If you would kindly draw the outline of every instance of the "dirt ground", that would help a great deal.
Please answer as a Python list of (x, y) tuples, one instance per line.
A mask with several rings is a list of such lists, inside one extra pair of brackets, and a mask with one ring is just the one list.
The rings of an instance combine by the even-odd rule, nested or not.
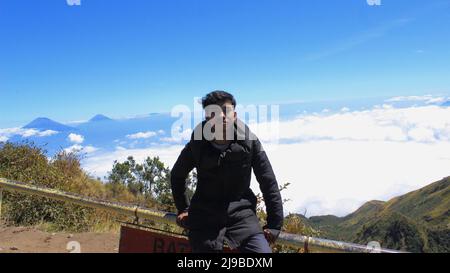
[(65, 253), (76, 252), (79, 250), (83, 253), (117, 253), (119, 244), (119, 234), (107, 233), (47, 233), (32, 227), (8, 227), (0, 222), (0, 253)]

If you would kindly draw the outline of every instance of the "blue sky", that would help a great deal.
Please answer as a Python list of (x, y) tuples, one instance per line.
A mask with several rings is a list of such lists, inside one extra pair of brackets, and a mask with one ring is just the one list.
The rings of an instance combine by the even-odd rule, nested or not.
[(382, 6), (369, 6), (365, 0), (342, 1), (256, 0), (205, 0), (201, 1), (185, 0), (152, 1), (144, 0), (123, 1), (115, 0), (81, 0), (81, 6), (68, 6), (65, 0), (40, 1), (24, 0), (0, 0), (0, 94), (3, 103), (0, 108), (0, 127), (21, 126), (39, 116), (46, 116), (59, 121), (87, 119), (98, 113), (116, 117), (166, 111), (176, 104), (192, 104), (192, 99), (214, 89), (228, 90), (236, 95), (239, 103), (275, 103), (304, 100), (325, 100), (407, 95), (450, 94), (450, 1), (382, 0)]

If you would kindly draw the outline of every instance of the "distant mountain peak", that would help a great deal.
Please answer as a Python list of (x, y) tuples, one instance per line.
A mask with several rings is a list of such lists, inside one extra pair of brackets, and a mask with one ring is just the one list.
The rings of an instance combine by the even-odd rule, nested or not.
[(29, 123), (38, 122), (52, 122), (54, 121), (46, 117), (39, 117), (35, 119), (31, 122)]
[(47, 130), (60, 131), (58, 132), (77, 130), (74, 128), (57, 122), (45, 117), (39, 117), (30, 122), (22, 128), (29, 129)]
[(91, 122), (106, 121), (111, 121), (112, 119), (106, 116), (101, 114), (98, 114), (96, 115), (89, 120)]

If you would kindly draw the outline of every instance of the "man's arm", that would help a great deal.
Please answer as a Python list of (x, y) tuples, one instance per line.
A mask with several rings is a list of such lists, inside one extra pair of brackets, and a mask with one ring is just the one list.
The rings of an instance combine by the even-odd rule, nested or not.
[(171, 171), (171, 187), (173, 196), (178, 213), (179, 214), (186, 211), (189, 206), (190, 201), (187, 195), (187, 186), (186, 179), (189, 173), (194, 167), (194, 162), (190, 145), (190, 142), (185, 145)]
[[(260, 185), (260, 189), (263, 195), (266, 207), (267, 217), (267, 224), (265, 228), (277, 231), (281, 230), (283, 223), (283, 211), (282, 200), (278, 184), (270, 163), (265, 151), (263, 149), (260, 140), (256, 139), (253, 145), (253, 153), (252, 166), (257, 180)], [(277, 238), (279, 234), (275, 234)]]

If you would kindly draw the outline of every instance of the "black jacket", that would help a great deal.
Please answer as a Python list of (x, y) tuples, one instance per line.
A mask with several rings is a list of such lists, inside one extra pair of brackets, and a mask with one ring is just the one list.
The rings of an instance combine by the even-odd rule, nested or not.
[[(250, 188), (251, 174), (252, 167), (265, 201), (267, 216), (267, 228), (280, 231), (283, 223), (283, 214), (282, 201), (277, 181), (268, 158), (260, 142), (245, 124), (240, 126), (235, 125), (235, 138), (225, 151), (221, 152), (203, 137), (199, 140), (194, 139), (195, 130), (202, 130), (207, 121), (203, 121), (195, 129), (189, 142), (185, 145), (171, 171), (171, 187), (178, 213), (185, 211), (189, 212), (188, 224), (190, 231), (205, 235), (205, 231), (210, 231), (217, 235), (229, 234), (225, 237), (231, 245), (238, 246), (240, 242), (249, 236), (262, 231), (256, 216), (256, 197)], [(197, 186), (191, 201), (186, 194), (186, 177), (194, 167), (197, 171)], [(230, 231), (225, 233), (224, 228)]]

